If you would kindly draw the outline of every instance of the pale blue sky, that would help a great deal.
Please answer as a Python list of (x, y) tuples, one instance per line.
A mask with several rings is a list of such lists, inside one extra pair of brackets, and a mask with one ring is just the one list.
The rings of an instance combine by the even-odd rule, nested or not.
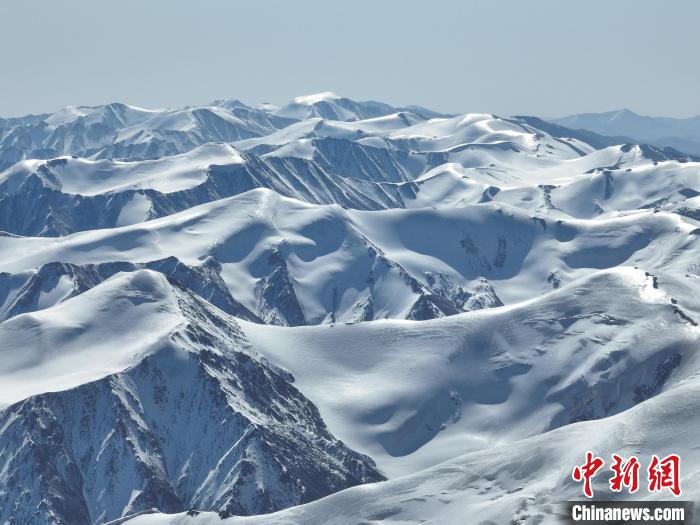
[(626, 107), (644, 114), (678, 116), (700, 115), (700, 3), (696, 0), (586, 0), (500, 1), (454, 0), (406, 1), (392, 0), (321, 1), (317, 0), (242, 1), (228, 0), (0, 0), (0, 116), (49, 111), (67, 105), (120, 101), (147, 107), (177, 106), (205, 103), (219, 97), (235, 97), (251, 104), (267, 101), (280, 104), (297, 95), (329, 90), (356, 99), (375, 99), (397, 104), (420, 104), (442, 111), (555, 116), (587, 111), (602, 111)]

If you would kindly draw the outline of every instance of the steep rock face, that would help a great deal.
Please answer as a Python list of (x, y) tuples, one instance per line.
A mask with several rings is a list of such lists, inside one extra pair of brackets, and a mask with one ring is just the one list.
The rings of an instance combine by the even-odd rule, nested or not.
[[(626, 458), (635, 455), (643, 466), (651, 460), (652, 450), (674, 450), (684, 457), (679, 479), (685, 494), (698, 494), (698, 465), (700, 458), (693, 438), (700, 423), (697, 407), (700, 389), (695, 381), (686, 386), (664, 394), (636, 408), (601, 421), (579, 423), (542, 435), (512, 443), (497, 443), (489, 450), (462, 455), (428, 469), (384, 483), (349, 490), (304, 506), (289, 509), (265, 520), (268, 525), (324, 525), (330, 523), (370, 523), (388, 515), (392, 523), (460, 523), (472, 509), (478, 509), (478, 518), (484, 523), (560, 524), (566, 515), (561, 502), (581, 499), (581, 484), (573, 483), (568, 473), (571, 467), (560, 469), (552, 465), (578, 465), (581, 461), (581, 450), (596, 450), (596, 455), (606, 459), (616, 454)], [(213, 513), (162, 515), (157, 513), (132, 518), (124, 523), (131, 525), (255, 525), (261, 521), (255, 518), (235, 518), (222, 521)], [(601, 472), (591, 480), (596, 499), (613, 499), (651, 503), (656, 495), (650, 494), (609, 491), (609, 479)], [(488, 489), (483, 488), (487, 479)]]
[(267, 257), (265, 274), (256, 284), (257, 303), (253, 312), (232, 296), (221, 276), (221, 266), (215, 258), (210, 256), (199, 266), (187, 266), (175, 257), (143, 263), (119, 262), (81, 265), (55, 262), (42, 265), (38, 270), (14, 274), (0, 272), (0, 321), (25, 313), (38, 311), (58, 304), (90, 289), (119, 272), (132, 272), (147, 268), (163, 274), (172, 282), (191, 291), (227, 313), (241, 319), (283, 326), (299, 326), (321, 322), (361, 322), (375, 319), (374, 301), (383, 301), (387, 293), (382, 288), (387, 281), (397, 280), (415, 296), (414, 303), (404, 317), (415, 320), (431, 319), (468, 311), (501, 306), (501, 301), (486, 278), (459, 286), (443, 275), (427, 274), (427, 286), (421, 283), (398, 264), (370, 248), (374, 258), (366, 280), (367, 290), (358, 292), (356, 304), (349, 309), (340, 310), (337, 298), (333, 303), (331, 310), (320, 319), (307, 319), (303, 306), (295, 290), (295, 279), (279, 249), (275, 250)]
[(291, 385), (288, 378), (254, 356), (246, 340), (231, 318), (219, 313), (192, 293), (175, 289), (175, 295), (185, 322), (152, 349), (143, 359), (126, 370), (68, 390), (31, 396), (0, 411), (0, 448), (3, 452), (0, 473), (0, 519), (10, 524), (41, 523), (78, 525), (104, 522), (154, 506), (169, 513), (191, 508), (214, 510), (223, 516), (266, 513), (310, 501), (353, 485), (383, 479), (371, 460), (348, 449), (328, 432), (316, 408)]
[[(20, 235), (57, 237), (79, 231), (117, 226), (121, 212), (134, 198), (149, 198), (145, 192), (134, 190), (90, 196), (78, 195), (63, 193), (58, 185), (51, 183), (51, 166), (39, 170), (44, 172), (41, 176), (33, 174), (10, 192), (5, 185), (0, 184), (0, 230)], [(152, 218), (147, 210), (140, 219)]]
[(271, 324), (287, 326), (298, 326), (307, 324), (303, 309), (294, 290), (293, 278), (289, 272), (286, 262), (278, 250), (274, 250), (267, 259), (267, 264), (271, 272), (258, 282), (256, 294), (258, 298), (258, 311), (265, 322)]
[(419, 155), (412, 155), (406, 151), (384, 147), (370, 147), (353, 141), (336, 138), (329, 137), (313, 140), (314, 152), (314, 160), (345, 178), (350, 178), (372, 182), (386, 182), (397, 183), (411, 181), (428, 167), (424, 159)]
[[(269, 188), (283, 195), (318, 204), (339, 204), (351, 208), (369, 210), (402, 206), (403, 199), (399, 189), (378, 184), (388, 178), (401, 180), (407, 176), (404, 168), (383, 150), (363, 147), (343, 140), (348, 151), (335, 161), (328, 158), (318, 161), (294, 157), (273, 157), (261, 158), (249, 153), (244, 154), (245, 162), (226, 165), (210, 165), (204, 182), (185, 189), (164, 193), (152, 188), (127, 189), (87, 195), (64, 192), (57, 172), (66, 164), (67, 159), (55, 159), (42, 164), (19, 182), (12, 180), (0, 181), (0, 230), (19, 235), (43, 236), (54, 237), (87, 230), (120, 226), (134, 202), (143, 204), (132, 222), (139, 222), (172, 214), (197, 205), (240, 194), (256, 188)], [(350, 155), (362, 164), (340, 162), (344, 155)]]
[(187, 266), (173, 256), (165, 259), (142, 263), (119, 262), (81, 265), (56, 262), (43, 265), (37, 271), (24, 274), (16, 274), (0, 273), (0, 321), (25, 313), (36, 311), (50, 307), (86, 291), (119, 272), (132, 272), (142, 269), (150, 269), (166, 275), (170, 281), (193, 292), (230, 315), (253, 322), (262, 322), (259, 318), (232, 297), (220, 276), (221, 268), (214, 258), (209, 258), (200, 266)]
[(427, 272), (426, 277), (427, 283), (433, 293), (443, 297), (453, 304), (455, 308), (461, 311), (470, 311), (503, 306), (503, 304), (489, 281), (482, 277), (469, 283), (459, 284), (455, 284), (450, 278), (443, 274), (439, 273)]
[[(404, 286), (409, 288), (415, 299), (403, 317), (410, 320), (423, 320), (434, 319), (469, 311), (495, 307), (503, 305), (490, 283), (483, 277), (473, 282), (457, 285), (446, 275), (427, 272), (424, 279), (420, 279), (410, 273), (398, 263), (388, 258), (378, 247), (371, 245), (368, 250), (370, 255), (374, 260), (368, 279), (370, 295), (369, 306), (374, 304), (374, 297), (379, 291), (377, 281), (385, 281), (389, 275), (398, 277)], [(375, 318), (373, 308), (371, 313), (373, 317), (368, 317), (370, 312), (364, 307), (362, 317), (355, 320), (368, 320)]]

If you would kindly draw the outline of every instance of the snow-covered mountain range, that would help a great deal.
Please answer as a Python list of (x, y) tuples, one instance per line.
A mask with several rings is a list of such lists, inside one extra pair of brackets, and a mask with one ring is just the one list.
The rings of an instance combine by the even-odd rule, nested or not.
[(583, 129), (609, 136), (617, 136), (630, 137), (634, 141), (648, 142), (664, 146), (669, 146), (696, 155), (700, 155), (700, 116), (685, 118), (653, 117), (638, 114), (628, 109), (601, 113), (589, 113), (573, 115), (553, 120), (555, 123), (575, 129)]
[[(0, 121), (0, 524), (173, 523), (306, 523), (409, 522), (460, 523), (466, 512), (477, 514), (481, 523), (549, 523), (557, 519), (561, 503), (580, 494), (569, 473), (586, 451), (682, 454), (685, 497), (699, 500), (700, 459), (694, 447), (700, 369), (695, 354), (700, 333), (700, 161), (671, 147), (629, 142), (529, 117), (502, 117), (486, 114), (444, 115), (419, 107), (396, 107), (324, 93), (296, 98), (285, 106), (249, 106), (232, 99), (184, 109), (147, 110), (119, 104), (67, 108), (56, 113)], [(595, 486), (602, 498), (614, 498), (602, 477)]]

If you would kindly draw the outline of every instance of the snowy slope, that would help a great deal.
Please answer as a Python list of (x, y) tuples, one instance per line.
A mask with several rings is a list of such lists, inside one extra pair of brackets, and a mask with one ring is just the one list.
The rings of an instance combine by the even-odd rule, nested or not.
[[(48, 391), (66, 390), (122, 370), (141, 360), (146, 349), (155, 345), (181, 323), (182, 319), (176, 314), (177, 305), (166, 284), (147, 273), (134, 273), (119, 279), (110, 280), (98, 289), (91, 290), (64, 304), (60, 310), (47, 309), (30, 315), (19, 316), (0, 325), (0, 330), (3, 391), (0, 406), (5, 407), (30, 396)], [(21, 354), (16, 352), (17, 347), (24, 349)]]
[[(408, 271), (385, 251), (385, 239), (393, 235), (383, 214), (358, 215), (338, 207), (315, 206), (280, 197), (268, 190), (256, 190), (239, 196), (196, 207), (181, 213), (129, 227), (80, 233), (55, 239), (10, 237), (0, 238), (1, 249), (13, 255), (0, 265), (7, 288), (4, 311), (8, 311), (28, 282), (19, 276), (24, 268), (38, 268), (55, 261), (79, 265), (105, 265), (118, 262), (145, 264), (171, 256), (196, 269), (206, 260), (217, 267), (213, 271), (222, 278), (232, 297), (260, 317), (274, 324), (294, 325), (312, 323), (367, 320), (387, 317), (410, 318), (430, 318), (472, 309), (499, 305), (500, 301), (482, 275), (488, 267), (465, 268), (462, 273), (447, 270), (439, 261)], [(445, 218), (445, 222), (455, 222), (447, 252), (463, 252), (458, 231), (463, 214)], [(490, 239), (487, 246), (489, 258), (496, 258), (496, 243)], [(44, 294), (56, 288), (57, 284), (46, 284)], [(527, 218), (524, 227), (534, 229)]]
[(349, 326), (313, 327), (292, 330), (259, 325), (242, 325), (256, 349), (294, 374), (298, 386), (318, 406), (330, 426), (343, 441), (373, 457), (390, 476), (413, 472), (462, 453), (541, 433), (579, 420), (598, 419), (620, 412), (698, 372), (698, 363), (693, 350), (700, 334), (692, 318), (698, 318), (698, 303), (689, 304), (687, 311), (672, 304), (674, 285), (665, 290), (666, 277), (654, 278), (632, 269), (601, 271), (533, 301), (431, 321), (413, 323), (389, 321)]
[(274, 116), (267, 112), (242, 105), (234, 107), (219, 105), (178, 109), (147, 110), (117, 103), (102, 106), (65, 108), (53, 114), (16, 118), (0, 122), (0, 169), (23, 159), (32, 158), (44, 159), (62, 155), (75, 155), (98, 158), (151, 159), (185, 152), (208, 142), (229, 142), (263, 135), (291, 124), (294, 120)]
[(296, 97), (289, 103), (279, 108), (275, 108), (271, 111), (275, 115), (300, 120), (304, 120), (315, 117), (343, 121), (351, 121), (368, 119), (385, 116), (394, 113), (398, 110), (407, 110), (428, 118), (442, 116), (440, 114), (424, 108), (413, 106), (406, 108), (396, 108), (384, 103), (373, 101), (358, 102), (338, 95), (332, 92), (322, 92), (314, 94)]
[(20, 314), (42, 310), (63, 302), (92, 288), (116, 274), (122, 272), (132, 272), (144, 269), (153, 270), (163, 274), (180, 286), (198, 295), (220, 309), (239, 318), (255, 322), (262, 322), (259, 318), (232, 297), (221, 277), (221, 266), (212, 258), (207, 258), (202, 265), (188, 266), (173, 256), (144, 263), (134, 263), (121, 261), (96, 264), (77, 265), (63, 262), (54, 262), (42, 264), (39, 268), (17, 273), (0, 273), (0, 322)]
[(42, 166), (54, 169), (55, 183), (64, 193), (92, 196), (104, 193), (113, 193), (131, 189), (154, 189), (164, 193), (180, 191), (196, 186), (205, 180), (208, 167), (213, 164), (232, 164), (244, 161), (236, 150), (227, 145), (210, 143), (184, 154), (143, 162), (127, 162), (108, 160), (91, 160), (67, 157), (59, 158), (50, 163), (34, 160), (20, 162), (0, 175), (0, 183), (8, 193), (14, 193), (34, 173), (40, 170)]
[[(79, 231), (134, 224), (257, 188), (269, 188), (284, 196), (318, 204), (335, 204), (354, 209), (414, 208), (428, 206), (456, 206), (496, 200), (525, 209), (577, 217), (677, 202), (695, 191), (693, 180), (699, 165), (681, 154), (646, 146), (620, 145), (597, 150), (561, 127), (553, 135), (535, 127), (533, 119), (503, 118), (486, 114), (439, 117), (409, 110), (359, 113), (351, 121), (346, 114), (277, 122), (268, 109), (250, 108), (236, 101), (218, 101), (214, 106), (146, 112), (125, 106), (73, 109), (46, 118), (53, 127), (108, 118), (115, 134), (106, 136), (107, 149), (92, 153), (67, 146), (40, 150), (91, 156), (90, 160), (63, 156), (44, 161), (34, 159), (19, 162), (0, 173), (0, 230), (19, 235), (59, 236)], [(569, 195), (580, 196), (580, 181), (588, 181), (592, 172), (615, 175), (633, 168), (650, 169), (652, 177), (640, 181), (639, 198), (606, 203), (614, 189), (608, 182), (587, 188), (583, 205)], [(685, 173), (674, 194), (661, 194), (655, 178), (675, 174), (683, 163)], [(212, 118), (241, 120), (258, 130), (245, 140), (221, 123), (212, 123)], [(309, 107), (343, 100), (325, 96), (300, 105)], [(148, 155), (141, 152), (157, 141)]]
[[(458, 522), (473, 511), (486, 523), (552, 523), (560, 502), (580, 494), (568, 475), (588, 447), (599, 452), (682, 453), (687, 498), (698, 499), (696, 452), (687, 436), (696, 434), (700, 300), (700, 161), (677, 151), (573, 130), (531, 117), (502, 117), (488, 114), (442, 115), (420, 108), (355, 101), (330, 93), (298, 97), (284, 106), (250, 106), (231, 98), (199, 107), (147, 110), (121, 104), (67, 108), (52, 114), (0, 120), (0, 524), (102, 523), (156, 508), (128, 523), (220, 523), (248, 523)], [(283, 512), (249, 520), (230, 516)], [(389, 477), (390, 481), (351, 489)]]
[[(280, 197), (270, 190), (259, 190), (197, 207), (164, 218), (122, 228), (84, 232), (60, 238), (0, 237), (0, 250), (10, 255), (0, 262), (0, 271), (12, 275), (56, 261), (80, 265), (119, 262), (144, 263), (173, 256), (194, 268), (211, 256), (221, 268), (220, 274), (233, 298), (257, 315), (275, 324), (300, 324), (390, 318), (430, 318), (466, 310), (471, 296), (480, 287), (486, 294), (484, 307), (529, 299), (601, 269), (624, 265), (637, 266), (648, 272), (665, 271), (674, 274), (695, 273), (688, 251), (698, 245), (695, 221), (676, 213), (649, 209), (593, 220), (545, 218), (491, 203), (453, 208), (359, 212), (334, 206), (315, 206)], [(431, 304), (420, 305), (432, 297)]]
[(355, 484), (383, 479), (371, 460), (346, 448), (328, 432), (315, 407), (290, 384), (290, 378), (258, 358), (232, 318), (197, 297), (172, 285), (159, 273), (143, 270), (116, 276), (65, 303), (37, 314), (24, 314), (0, 324), (0, 375), (3, 384), (0, 417), (0, 519), (5, 523), (46, 523), (72, 525), (100, 523), (155, 506), (170, 513), (193, 507), (215, 510), (223, 515), (264, 513), (306, 502)]
[[(218, 100), (208, 106), (150, 110), (118, 103), (90, 107), (84, 106), (63, 108), (56, 113), (0, 120), (0, 169), (26, 158), (49, 158), (62, 155), (90, 156), (95, 158), (152, 159), (184, 152), (207, 142), (231, 142), (262, 136), (301, 120), (316, 116), (336, 120), (359, 120), (393, 114), (402, 110), (379, 102), (356, 102), (330, 93), (296, 98), (283, 108), (250, 107), (236, 100)], [(404, 108), (425, 118), (441, 116), (437, 113), (418, 107)]]
[[(266, 524), (275, 525), (308, 524), (340, 525), (378, 521), (387, 524), (420, 523), (454, 525), (465, 523), (465, 513), (479, 517), (473, 523), (484, 524), (517, 522), (527, 525), (560, 523), (567, 515), (562, 502), (581, 499), (580, 486), (571, 481), (571, 467), (582, 462), (581, 450), (595, 450), (600, 457), (609, 458), (613, 452), (626, 457), (638, 454), (641, 464), (647, 464), (650, 457), (646, 451), (680, 452), (685, 461), (682, 476), (683, 498), (698, 503), (698, 451), (692, 444), (700, 423), (696, 407), (700, 389), (697, 378), (669, 392), (647, 401), (628, 411), (601, 421), (577, 423), (543, 435), (461, 456), (421, 472), (385, 482), (353, 488), (312, 503), (267, 516), (221, 519), (213, 513), (165, 515), (157, 513), (144, 515), (125, 521), (130, 525), (235, 525)], [(594, 479), (593, 491), (602, 500), (626, 498), (637, 500), (654, 499), (648, 494), (610, 493), (607, 475), (601, 474)]]

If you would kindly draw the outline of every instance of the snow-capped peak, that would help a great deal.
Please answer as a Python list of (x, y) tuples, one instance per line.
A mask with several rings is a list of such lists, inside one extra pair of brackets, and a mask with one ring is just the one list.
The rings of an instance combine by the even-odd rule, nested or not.
[(307, 105), (312, 105), (320, 102), (327, 101), (332, 101), (337, 100), (343, 98), (338, 95), (330, 91), (325, 91), (327, 92), (322, 92), (303, 96), (299, 96), (292, 99), (292, 103), (296, 104)]

